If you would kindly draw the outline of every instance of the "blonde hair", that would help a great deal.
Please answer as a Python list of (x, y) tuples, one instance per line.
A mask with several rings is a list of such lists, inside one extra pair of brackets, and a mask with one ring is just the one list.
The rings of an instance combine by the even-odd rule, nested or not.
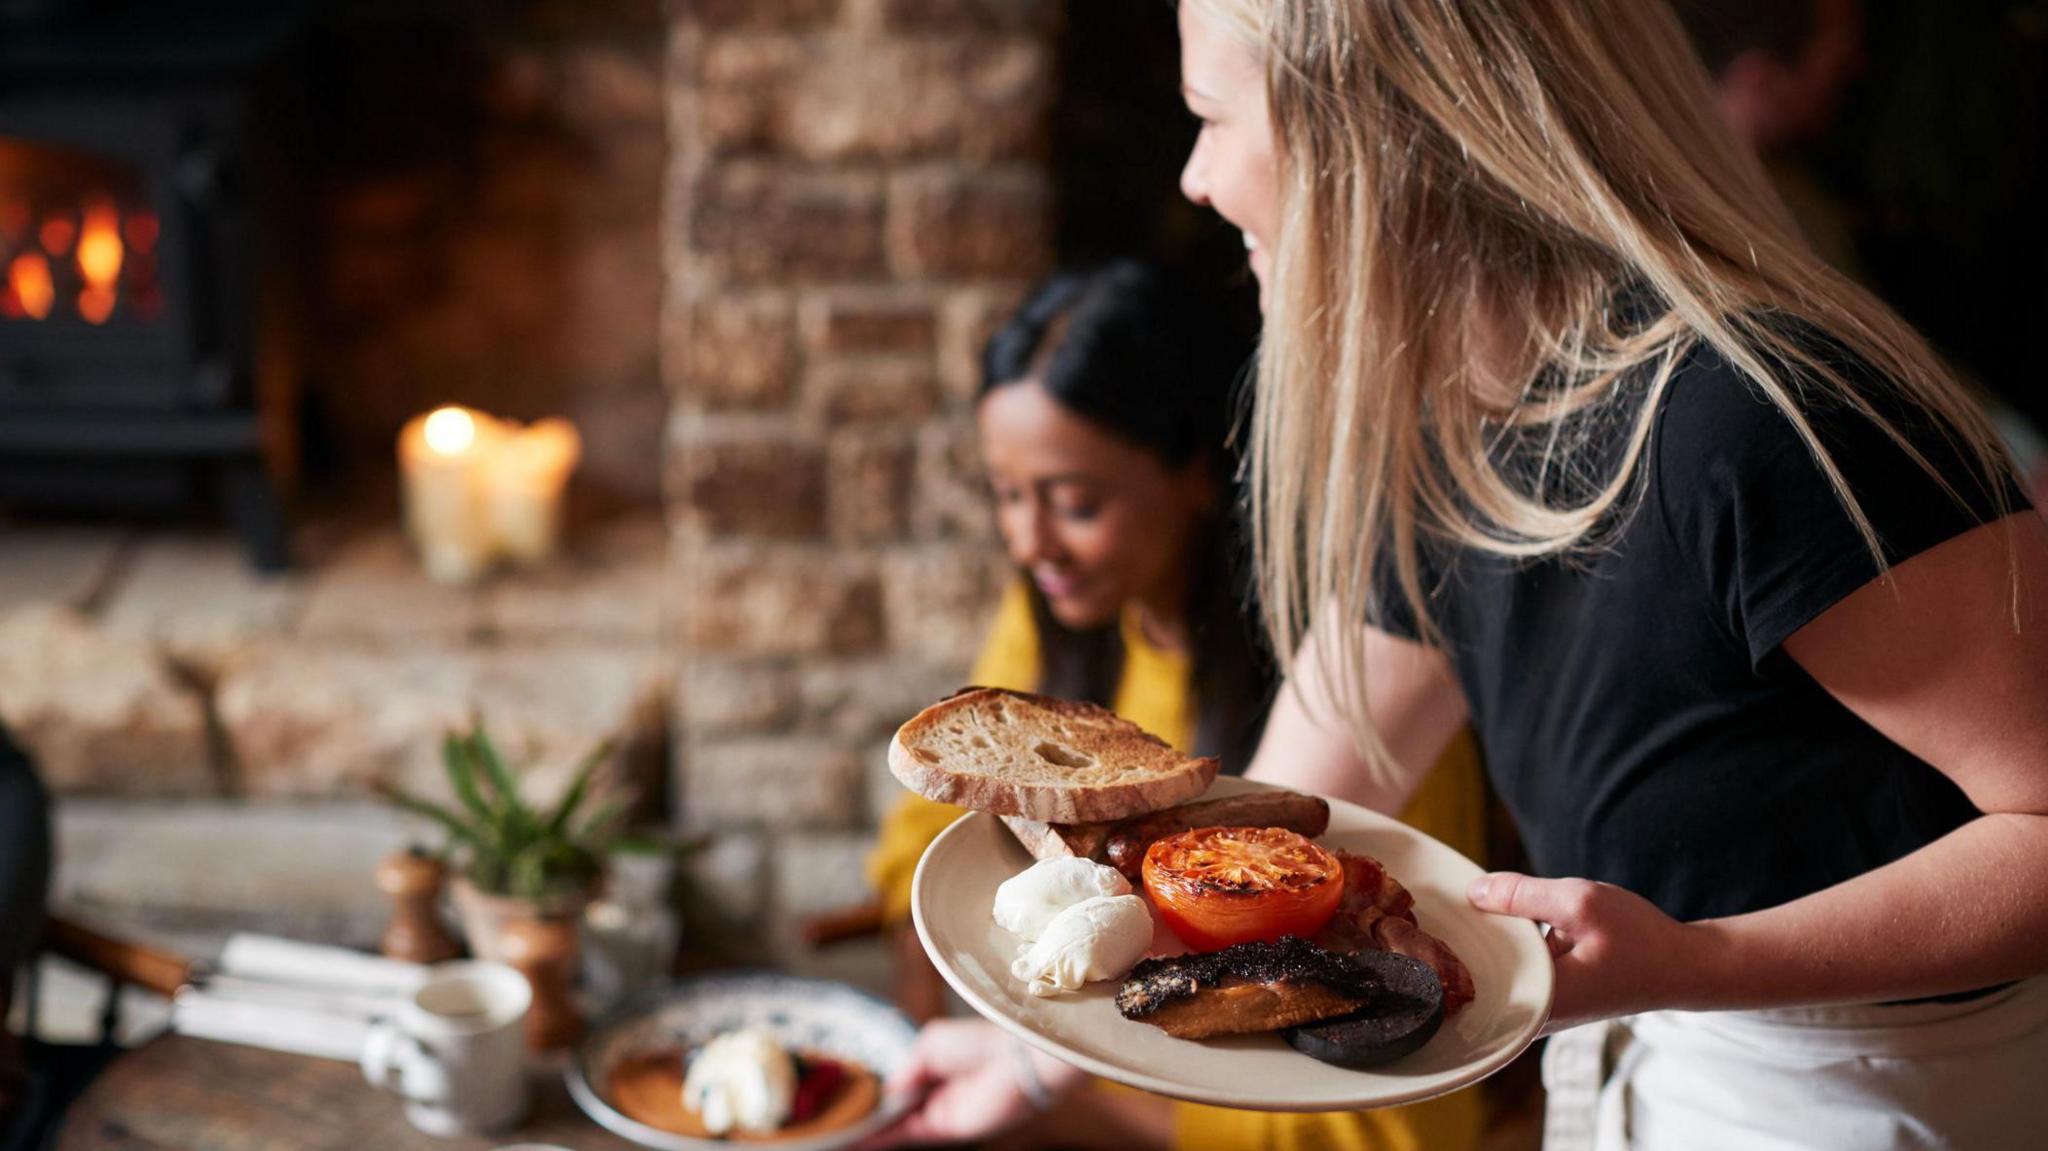
[[(1377, 589), (1390, 577), (1427, 641), (1436, 642), (1421, 580), (1420, 546), (1428, 539), (1508, 557), (1547, 557), (1592, 545), (1630, 505), (1662, 395), (1678, 363), (1704, 343), (1786, 414), (1883, 570), (1883, 555), (1870, 522), (1807, 419), (1815, 399), (1838, 402), (1878, 424), (1957, 501), (1963, 496), (1871, 406), (1869, 388), (1889, 385), (1906, 404), (1926, 409), (1972, 462), (2003, 515), (2002, 454), (1984, 417), (1919, 336), (1871, 296), (1820, 262), (1802, 242), (1757, 162), (1716, 117), (1706, 74), (1662, 0), (1186, 0), (1263, 55), (1279, 167), (1279, 216), (1249, 453), (1253, 530), (1265, 623), (1278, 652), (1295, 652), (1314, 621), (1382, 618)], [(1383, 767), (1387, 757), (1365, 707), (1362, 628), (1317, 649), (1361, 749)], [(1494, 450), (1504, 435), (1534, 430), (1543, 446), (1534, 484), (1503, 468)], [(1890, 383), (1848, 382), (1817, 344), (1831, 340)], [(1625, 430), (1619, 463), (1585, 450), (1608, 439), (1587, 432), (1603, 412)]]

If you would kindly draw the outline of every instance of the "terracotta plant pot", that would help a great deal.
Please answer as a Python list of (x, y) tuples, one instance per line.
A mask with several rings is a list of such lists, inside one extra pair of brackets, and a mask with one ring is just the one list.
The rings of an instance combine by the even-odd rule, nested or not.
[(540, 901), (482, 891), (465, 876), (457, 876), (450, 885), (452, 899), (471, 954), (477, 959), (505, 962), (504, 928), (507, 923), (563, 919), (580, 924), (582, 913), (593, 896), (588, 891), (556, 895)]

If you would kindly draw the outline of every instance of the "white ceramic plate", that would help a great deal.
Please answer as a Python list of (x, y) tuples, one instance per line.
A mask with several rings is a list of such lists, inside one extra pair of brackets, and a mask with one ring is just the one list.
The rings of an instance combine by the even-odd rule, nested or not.
[[(623, 1060), (646, 1051), (696, 1047), (723, 1033), (745, 1027), (764, 1028), (785, 1047), (818, 1052), (867, 1067), (885, 1080), (908, 1055), (916, 1029), (900, 1011), (871, 995), (849, 985), (762, 971), (711, 975), (688, 980), (631, 1001), (590, 1032), (564, 1073), (572, 1096), (583, 1110), (604, 1127), (640, 1145), (662, 1151), (728, 1151), (744, 1145), (718, 1139), (694, 1138), (638, 1123), (606, 1102), (610, 1072)], [(851, 1144), (883, 1127), (900, 1113), (904, 1101), (885, 1095), (874, 1111), (860, 1123), (813, 1138), (766, 1144), (767, 1151), (828, 1151)]]
[[(979, 1013), (1038, 1048), (1097, 1076), (1173, 1098), (1234, 1108), (1299, 1112), (1357, 1110), (1415, 1102), (1476, 1082), (1503, 1067), (1534, 1040), (1552, 1005), (1553, 969), (1546, 943), (1532, 922), (1474, 912), (1463, 893), (1482, 869), (1449, 847), (1388, 817), (1333, 799), (1330, 826), (1319, 843), (1376, 857), (1414, 894), (1419, 924), (1451, 946), (1472, 972), (1477, 999), (1444, 1025), (1422, 1050), (1378, 1069), (1350, 1070), (1319, 1062), (1290, 1048), (1273, 1033), (1194, 1041), (1173, 1038), (1152, 1025), (1123, 1019), (1112, 1001), (1119, 981), (1091, 983), (1074, 995), (1034, 998), (1008, 969), (1023, 941), (992, 922), (995, 887), (1033, 862), (998, 819), (978, 812), (953, 823), (923, 854), (913, 883), (913, 915), (923, 945), (949, 984)], [(1265, 786), (1221, 777), (1206, 795), (1228, 796)]]

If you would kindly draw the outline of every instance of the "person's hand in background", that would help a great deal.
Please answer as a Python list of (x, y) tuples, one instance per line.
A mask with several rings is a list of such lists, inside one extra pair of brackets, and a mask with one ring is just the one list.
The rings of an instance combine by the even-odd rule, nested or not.
[(899, 1120), (862, 1143), (859, 1151), (874, 1151), (895, 1146), (967, 1142), (989, 1138), (1018, 1126), (1082, 1084), (1085, 1074), (1031, 1049), (986, 1022), (942, 1019), (927, 1024), (920, 1032), (907, 1062), (891, 1076), (885, 1089), (891, 1098), (909, 1098), (909, 1108)]

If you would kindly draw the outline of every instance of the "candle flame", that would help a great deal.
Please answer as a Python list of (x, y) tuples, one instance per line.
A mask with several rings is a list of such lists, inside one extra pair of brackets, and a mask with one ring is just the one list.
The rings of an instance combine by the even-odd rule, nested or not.
[(442, 455), (458, 455), (472, 447), (476, 439), (477, 431), (475, 420), (467, 410), (453, 405), (434, 410), (426, 419), (423, 430), (427, 445), (434, 453)]

